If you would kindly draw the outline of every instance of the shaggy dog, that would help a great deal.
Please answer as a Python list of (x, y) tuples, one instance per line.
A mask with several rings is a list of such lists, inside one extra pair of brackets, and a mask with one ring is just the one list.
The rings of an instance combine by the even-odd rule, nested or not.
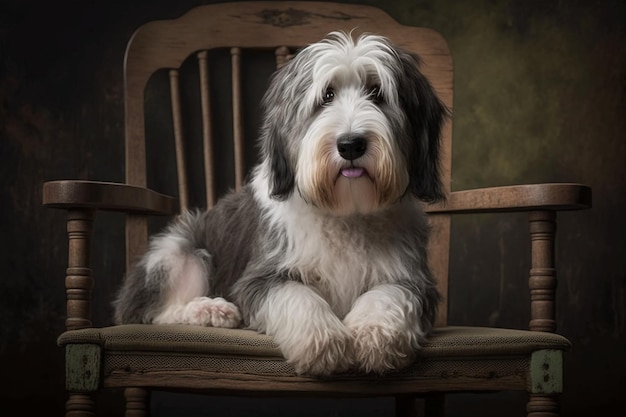
[(306, 47), (274, 75), (263, 100), (264, 118), (259, 141), (261, 159), (242, 191), (226, 194), (212, 210), (182, 213), (162, 233), (151, 238), (149, 249), (128, 275), (114, 303), (116, 323), (182, 324), (233, 328), (243, 326), (272, 336), (298, 374), (325, 375), (350, 370), (380, 373), (408, 365), (432, 328), (440, 296), (427, 263), (428, 224), (421, 203), (443, 199), (438, 166), (440, 129), (448, 112), (420, 71), (418, 58), (401, 50), (379, 35), (363, 35), (356, 39), (344, 32), (335, 32), (319, 42)]

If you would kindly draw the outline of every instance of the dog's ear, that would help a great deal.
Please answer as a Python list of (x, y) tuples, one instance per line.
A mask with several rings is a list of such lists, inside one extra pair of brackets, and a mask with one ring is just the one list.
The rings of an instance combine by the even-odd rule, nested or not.
[(411, 143), (408, 163), (410, 167), (410, 190), (421, 200), (427, 202), (433, 202), (445, 199), (440, 177), (440, 135), (445, 120), (450, 114), (446, 106), (440, 101), (426, 77), (418, 69), (421, 60), (415, 55), (400, 51), (399, 55), (401, 71), (398, 88), (400, 104), (406, 113)]
[(267, 163), (267, 172), (270, 189), (270, 197), (282, 201), (286, 200), (294, 190), (295, 180), (294, 170), (290, 162), (286, 133), (286, 127), (290, 125), (289, 115), (292, 110), (286, 106), (284, 83), (288, 76), (285, 66), (274, 74), (271, 80), (270, 85), (263, 98), (262, 103), (264, 118), (260, 141), (260, 148), (262, 157)]
[(265, 156), (269, 160), (270, 176), (269, 180), (270, 188), (270, 196), (277, 200), (283, 201), (287, 199), (293, 191), (295, 182), (295, 178), (293, 170), (287, 158), (285, 144), (281, 144), (282, 141), (278, 132), (274, 129), (267, 133), (265, 144), (267, 147), (267, 152)]

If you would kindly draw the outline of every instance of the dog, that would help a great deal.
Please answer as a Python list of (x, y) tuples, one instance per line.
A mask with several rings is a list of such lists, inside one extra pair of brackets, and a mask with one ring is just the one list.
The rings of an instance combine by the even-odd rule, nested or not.
[(298, 374), (324, 376), (349, 371), (381, 374), (410, 365), (432, 329), (440, 297), (427, 262), (428, 223), (422, 204), (445, 199), (439, 175), (440, 130), (449, 112), (419, 69), (419, 58), (396, 47), (385, 37), (367, 33), (355, 38), (348, 32), (333, 32), (319, 42), (308, 45), (273, 75), (262, 102), (264, 115), (259, 138), (260, 161), (241, 191), (227, 193), (212, 210), (184, 212), (151, 240), (147, 252), (130, 271), (114, 302), (115, 323), (183, 324), (232, 328), (243, 327), (271, 335)]

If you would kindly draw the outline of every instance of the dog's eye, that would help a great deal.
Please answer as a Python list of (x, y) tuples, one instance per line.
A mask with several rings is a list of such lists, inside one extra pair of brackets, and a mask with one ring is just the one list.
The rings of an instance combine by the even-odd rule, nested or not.
[(334, 90), (332, 88), (328, 88), (325, 92), (323, 98), (323, 104), (327, 104), (333, 101), (335, 96)]
[(369, 99), (373, 101), (374, 103), (379, 104), (383, 102), (383, 96), (380, 87), (381, 86), (375, 85), (371, 87), (370, 88), (368, 92)]

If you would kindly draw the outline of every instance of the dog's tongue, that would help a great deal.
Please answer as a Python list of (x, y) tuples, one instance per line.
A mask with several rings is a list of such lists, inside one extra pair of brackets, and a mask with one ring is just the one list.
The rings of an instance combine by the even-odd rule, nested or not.
[(365, 170), (362, 168), (355, 167), (351, 168), (345, 168), (341, 170), (341, 175), (348, 178), (356, 178), (360, 177), (364, 174)]

